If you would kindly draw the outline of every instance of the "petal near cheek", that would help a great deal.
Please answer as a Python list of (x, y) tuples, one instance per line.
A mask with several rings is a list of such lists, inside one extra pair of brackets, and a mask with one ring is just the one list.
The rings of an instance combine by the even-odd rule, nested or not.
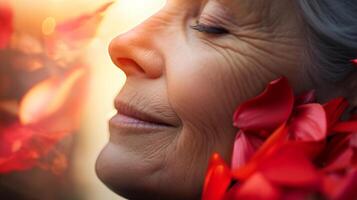
[(289, 84), (287, 78), (281, 78), (270, 83), (263, 93), (256, 97), (240, 105), (234, 115), (234, 125), (239, 128), (250, 131), (254, 132), (259, 131), (272, 131), (274, 130), (288, 119), (292, 111), (294, 103), (294, 97), (292, 89)]

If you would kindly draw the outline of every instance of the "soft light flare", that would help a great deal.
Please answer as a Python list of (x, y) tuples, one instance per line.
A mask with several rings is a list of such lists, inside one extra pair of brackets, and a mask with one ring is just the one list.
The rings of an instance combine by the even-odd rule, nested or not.
[(84, 74), (85, 70), (83, 69), (76, 69), (70, 73), (66, 76), (61, 78), (57, 77), (52, 77), (45, 80), (39, 83), (30, 89), (21, 101), (19, 114), (20, 120), (22, 124), (30, 124), (35, 123), (55, 113), (59, 110), (66, 100), (72, 91), (73, 86), (77, 84), (77, 83)]
[(50, 35), (55, 31), (56, 27), (56, 20), (52, 17), (47, 17), (42, 23), (42, 33), (45, 35)]

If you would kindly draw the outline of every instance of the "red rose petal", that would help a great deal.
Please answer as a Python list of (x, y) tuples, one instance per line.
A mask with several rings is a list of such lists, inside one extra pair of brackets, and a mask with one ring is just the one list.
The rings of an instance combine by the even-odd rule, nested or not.
[(328, 165), (328, 166), (323, 169), (326, 172), (332, 172), (340, 170), (343, 170), (349, 168), (351, 164), (353, 153), (354, 153), (352, 149), (348, 148), (344, 150), (344, 152), (340, 154), (337, 158), (333, 160), (333, 162)]
[(70, 48), (77, 48), (87, 43), (89, 39), (93, 38), (96, 33), (98, 26), (102, 20), (103, 16), (103, 12), (107, 10), (114, 2), (108, 2), (95, 11), (91, 13), (83, 15), (59, 24), (56, 28), (54, 35), (46, 41), (50, 51), (50, 53), (57, 50), (58, 46), (62, 45), (66, 45)]
[(319, 156), (326, 146), (326, 141), (324, 140), (320, 141), (307, 141), (309, 142), (303, 141), (289, 141), (289, 146), (293, 148), (301, 150), (301, 154), (302, 152), (309, 160), (313, 160), (317, 157)]
[(263, 140), (256, 136), (249, 134), (244, 133), (241, 129), (237, 134), (234, 145), (232, 160), (231, 166), (232, 170), (238, 169), (240, 167), (246, 164), (257, 150), (263, 143)]
[(277, 151), (272, 155), (265, 159), (263, 163), (262, 161), (259, 166), (259, 170), (268, 180), (272, 182), (283, 186), (298, 187), (310, 188), (317, 189), (320, 183), (320, 177), (318, 173), (315, 168), (309, 160), (297, 149), (289, 147), (289, 143), (283, 146)]
[[(331, 129), (334, 125), (341, 117), (343, 113), (347, 108), (349, 105), (348, 101), (344, 98), (340, 97), (332, 100), (325, 104), (323, 106), (325, 110), (327, 119), (328, 129), (329, 130), (331, 130)], [(329, 132), (331, 131), (327, 131)]]
[(241, 180), (245, 180), (248, 179), (251, 175), (255, 173), (257, 169), (261, 162), (264, 162), (264, 159), (274, 152), (278, 146), (279, 147), (282, 144), (287, 140), (287, 130), (288, 130), (285, 123), (284, 123), (268, 138), (253, 156), (251, 160), (245, 165), (237, 169), (233, 169), (233, 176), (237, 179)]
[(317, 141), (322, 140), (326, 137), (327, 131), (327, 125), (326, 116), (325, 112), (323, 108), (320, 104), (307, 104), (299, 106), (295, 109), (295, 114), (291, 121), (289, 128), (289, 133), (292, 138), (296, 140), (309, 141)]
[(357, 121), (347, 121), (345, 122), (339, 122), (333, 126), (332, 131), (337, 132), (345, 132), (343, 133), (357, 132)]
[(230, 169), (219, 155), (219, 154), (216, 153), (212, 155), (208, 170), (206, 176), (203, 190), (202, 199), (203, 200), (219, 200), (223, 199), (229, 185), (230, 185), (232, 177)]
[(328, 197), (328, 199), (332, 199), (332, 198), (336, 193), (344, 181), (344, 176), (340, 174), (336, 173), (325, 173), (323, 177), (323, 192), (326, 197)]
[(349, 147), (350, 140), (350, 136), (346, 134), (344, 135), (335, 135), (331, 138), (330, 138), (325, 147), (316, 160), (317, 164), (318, 163), (324, 167), (328, 166), (335, 162), (340, 156), (344, 154), (344, 153)]
[(262, 94), (244, 103), (238, 107), (234, 115), (234, 125), (239, 128), (245, 130), (253, 132), (257, 131), (259, 132), (263, 130), (270, 131), (274, 130), (288, 119), (292, 111), (294, 103), (294, 97), (292, 89), (289, 84), (287, 78), (281, 78), (271, 82)]
[(252, 175), (248, 180), (241, 185), (237, 184), (232, 187), (225, 198), (225, 200), (240, 200), (238, 199), (247, 200), (274, 200), (279, 199), (280, 193), (279, 189), (271, 184), (262, 174), (258, 173)]
[(334, 200), (355, 200), (357, 196), (357, 192), (356, 188), (357, 182), (357, 169), (355, 169), (350, 172), (347, 175), (342, 182), (338, 185), (338, 189), (336, 189), (336, 191), (333, 195), (331, 199)]
[(0, 2), (0, 44), (0, 50), (5, 48), (7, 47), (9, 42), (13, 31), (13, 27), (12, 23), (13, 19), (13, 14), (10, 6), (4, 3), (2, 3)]

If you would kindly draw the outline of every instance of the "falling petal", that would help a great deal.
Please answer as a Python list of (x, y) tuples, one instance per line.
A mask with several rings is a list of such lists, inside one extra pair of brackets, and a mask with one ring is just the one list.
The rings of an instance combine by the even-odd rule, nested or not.
[(289, 117), (292, 111), (294, 103), (294, 97), (292, 89), (289, 84), (287, 78), (281, 78), (271, 82), (262, 94), (244, 103), (238, 107), (234, 115), (234, 125), (239, 128), (244, 130), (253, 132), (256, 131), (260, 132), (262, 130), (271, 131), (275, 129), (280, 125), (286, 121)]
[(84, 74), (84, 69), (76, 69), (71, 72), (64, 78), (55, 77), (47, 79), (39, 83), (32, 88), (27, 93), (22, 100), (20, 104), (20, 109), (19, 116), (22, 124), (32, 124), (37, 122), (55, 113), (60, 110), (65, 101), (71, 93), (74, 86), (80, 81)]
[[(50, 35), (46, 40), (46, 45), (49, 55), (57, 59), (67, 52), (75, 50), (82, 48), (93, 38), (96, 33), (98, 27), (104, 15), (103, 14), (114, 2), (109, 2), (104, 5), (92, 13), (83, 15), (71, 20), (60, 23), (56, 26), (54, 25), (49, 27), (51, 28), (55, 26), (53, 32), (51, 31)], [(53, 19), (52, 22), (53, 25)]]
[(327, 123), (326, 116), (325, 112), (323, 108), (320, 104), (306, 104), (297, 107), (294, 114), (289, 126), (289, 131), (290, 135), (294, 140), (311, 141), (317, 141), (325, 139), (327, 132)]
[(13, 30), (13, 24), (12, 26), (13, 19), (13, 15), (12, 10), (10, 6), (4, 3), (0, 2), (0, 44), (0, 50), (6, 48), (8, 45), (10, 41)]

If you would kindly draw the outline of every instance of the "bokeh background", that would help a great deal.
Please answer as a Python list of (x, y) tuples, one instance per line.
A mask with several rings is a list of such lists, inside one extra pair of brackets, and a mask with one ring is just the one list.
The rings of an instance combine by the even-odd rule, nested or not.
[[(71, 183), (66, 188), (73, 191), (68, 192), (66, 199), (73, 199), (96, 200), (103, 199), (107, 200), (114, 199), (121, 199), (104, 186), (96, 177), (94, 169), (95, 160), (102, 148), (108, 140), (107, 120), (115, 113), (113, 106), (113, 100), (116, 95), (125, 82), (125, 75), (115, 66), (111, 63), (107, 49), (111, 39), (120, 34), (129, 30), (147, 18), (158, 10), (165, 4), (165, 0), (118, 0), (103, 13), (103, 18), (98, 28), (95, 36), (82, 52), (84, 56), (84, 60), (89, 63), (91, 74), (88, 82), (89, 90), (88, 94), (83, 100), (83, 113), (81, 116), (80, 128), (77, 132), (75, 138), (74, 146), (71, 150), (71, 155), (69, 165), (67, 183)], [(59, 22), (76, 17), (82, 13), (91, 12), (107, 2), (106, 0), (10, 0), (9, 1), (14, 11), (14, 23), (15, 29), (34, 36), (38, 35), (49, 34)], [(31, 191), (27, 191), (28, 199), (34, 199), (31, 195)], [(12, 191), (16, 194), (16, 181)], [(40, 185), (37, 187), (43, 187), (45, 191), (46, 185)], [(32, 175), (27, 175), (30, 180)]]

